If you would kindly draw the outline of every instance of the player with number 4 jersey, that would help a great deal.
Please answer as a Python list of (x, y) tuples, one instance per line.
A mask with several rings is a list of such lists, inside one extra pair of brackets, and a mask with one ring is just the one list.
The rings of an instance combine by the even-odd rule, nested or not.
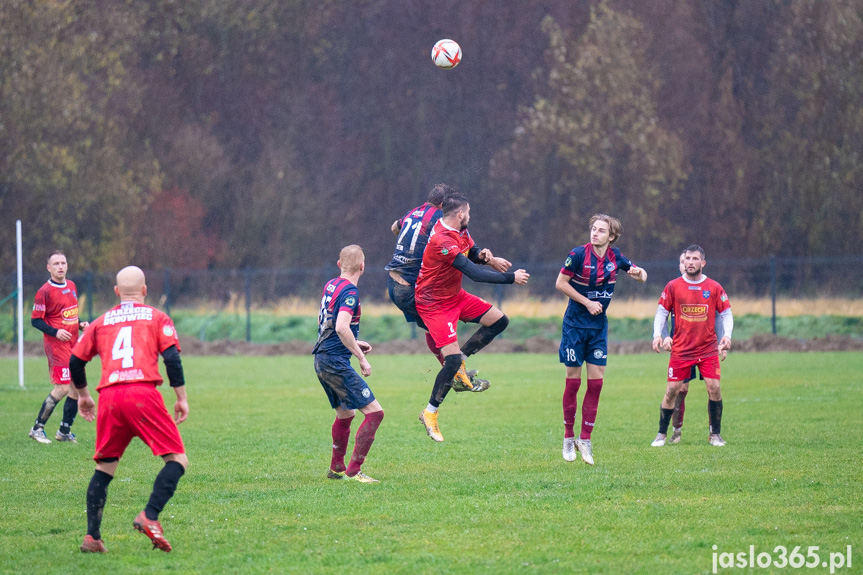
[[(164, 536), (158, 517), (173, 494), (189, 463), (177, 425), (188, 417), (188, 406), (178, 338), (172, 320), (164, 313), (144, 303), (147, 290), (144, 273), (138, 267), (128, 266), (118, 273), (115, 291), (122, 303), (94, 320), (72, 351), (70, 366), (72, 380), (79, 393), (79, 411), (87, 421), (96, 420), (95, 472), (87, 490), (87, 534), (80, 548), (84, 552), (103, 553), (107, 551), (101, 539), (101, 522), (109, 484), (113, 478), (120, 459), (133, 438), (138, 436), (156, 455), (163, 458), (165, 465), (156, 478), (148, 504), (133, 521), (134, 528), (147, 536), (155, 547), (169, 553), (172, 548)], [(96, 354), (101, 358), (102, 370), (97, 390), (99, 394), (98, 412), (88, 389), (85, 366)], [(177, 395), (172, 419), (157, 388), (163, 381), (158, 368), (158, 357), (162, 355), (170, 385)]]

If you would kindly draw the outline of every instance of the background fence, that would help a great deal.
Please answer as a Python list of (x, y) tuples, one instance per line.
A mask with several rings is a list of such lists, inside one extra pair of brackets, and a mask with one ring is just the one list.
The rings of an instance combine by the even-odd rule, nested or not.
[[(251, 341), (251, 316), (253, 311), (265, 313), (287, 300), (294, 299), (313, 303), (318, 301), (324, 284), (340, 272), (334, 264), (311, 268), (271, 269), (190, 270), (186, 269), (147, 270), (148, 302), (170, 313), (174, 310), (199, 310), (205, 314), (227, 309), (246, 314), (246, 340)], [(863, 298), (863, 256), (810, 258), (783, 258), (777, 257), (728, 260), (709, 260), (704, 273), (720, 282), (729, 294), (733, 305), (736, 298), (768, 298), (772, 301), (773, 330), (775, 334), (776, 303), (786, 299)], [(480, 284), (465, 280), (465, 288), (505, 309), (509, 298), (526, 296), (540, 300), (561, 297), (554, 286), (561, 262), (529, 263), (515, 262), (515, 268), (523, 267), (532, 274), (526, 290), (519, 286)], [(81, 318), (91, 320), (116, 304), (114, 274), (73, 270), (68, 274), (78, 287)], [(679, 275), (677, 260), (636, 262), (649, 271), (649, 282), (643, 283), (623, 279), (615, 292), (615, 299), (657, 299), (665, 284)], [(16, 279), (14, 274), (0, 275), (0, 341), (16, 341), (15, 308)], [(367, 263), (367, 269), (359, 284), (363, 303), (387, 303), (386, 274), (382, 266)], [(46, 272), (24, 274), (25, 320), (28, 324), (34, 294), (49, 277)], [(399, 315), (398, 309), (392, 307), (393, 315)]]

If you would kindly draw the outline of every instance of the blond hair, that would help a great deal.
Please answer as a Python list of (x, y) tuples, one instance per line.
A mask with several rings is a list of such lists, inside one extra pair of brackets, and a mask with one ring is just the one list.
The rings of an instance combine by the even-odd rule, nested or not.
[(339, 256), (339, 261), (340, 267), (343, 272), (352, 273), (359, 271), (364, 261), (364, 254), (363, 250), (359, 245), (351, 244), (341, 249)]
[(605, 214), (598, 213), (590, 218), (588, 228), (592, 228), (592, 227), (596, 221), (603, 221), (608, 222), (610, 238), (609, 244), (612, 244), (619, 239), (622, 233), (622, 225), (618, 219)]

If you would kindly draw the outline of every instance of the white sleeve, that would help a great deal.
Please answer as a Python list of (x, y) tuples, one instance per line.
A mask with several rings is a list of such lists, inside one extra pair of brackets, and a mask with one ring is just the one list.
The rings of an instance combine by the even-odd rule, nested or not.
[(731, 339), (732, 335), (733, 327), (733, 317), (732, 310), (729, 308), (720, 314), (723, 335)]
[(667, 336), (667, 319), (669, 315), (669, 311), (665, 309), (662, 305), (658, 305), (654, 321), (653, 338), (659, 337), (663, 337), (663, 331), (664, 329)]

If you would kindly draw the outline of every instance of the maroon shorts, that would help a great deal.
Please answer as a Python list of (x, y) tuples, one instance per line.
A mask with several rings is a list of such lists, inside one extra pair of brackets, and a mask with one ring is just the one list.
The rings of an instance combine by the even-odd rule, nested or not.
[(431, 305), (425, 305), (417, 299), (416, 306), (419, 314), (426, 325), (437, 347), (443, 347), (449, 344), (458, 342), (456, 330), (458, 320), (465, 322), (475, 320), (479, 318), (491, 309), (492, 305), (481, 298), (462, 290), (456, 296), (442, 302), (435, 302)]
[(686, 381), (691, 379), (692, 367), (697, 365), (703, 378), (710, 379), (720, 380), (720, 365), (718, 356), (711, 356), (711, 357), (695, 359), (671, 359), (669, 363), (668, 374), (668, 381)]
[(96, 428), (96, 449), (93, 459), (120, 458), (131, 441), (133, 437), (138, 437), (151, 448), (154, 455), (161, 456), (173, 453), (182, 454), (186, 452), (176, 424), (166, 408), (161, 394), (154, 384), (141, 384), (111, 385), (101, 390), (99, 395)]
[(69, 385), (71, 382), (71, 377), (68, 365), (62, 366), (49, 366), (49, 371), (51, 383), (55, 385)]

